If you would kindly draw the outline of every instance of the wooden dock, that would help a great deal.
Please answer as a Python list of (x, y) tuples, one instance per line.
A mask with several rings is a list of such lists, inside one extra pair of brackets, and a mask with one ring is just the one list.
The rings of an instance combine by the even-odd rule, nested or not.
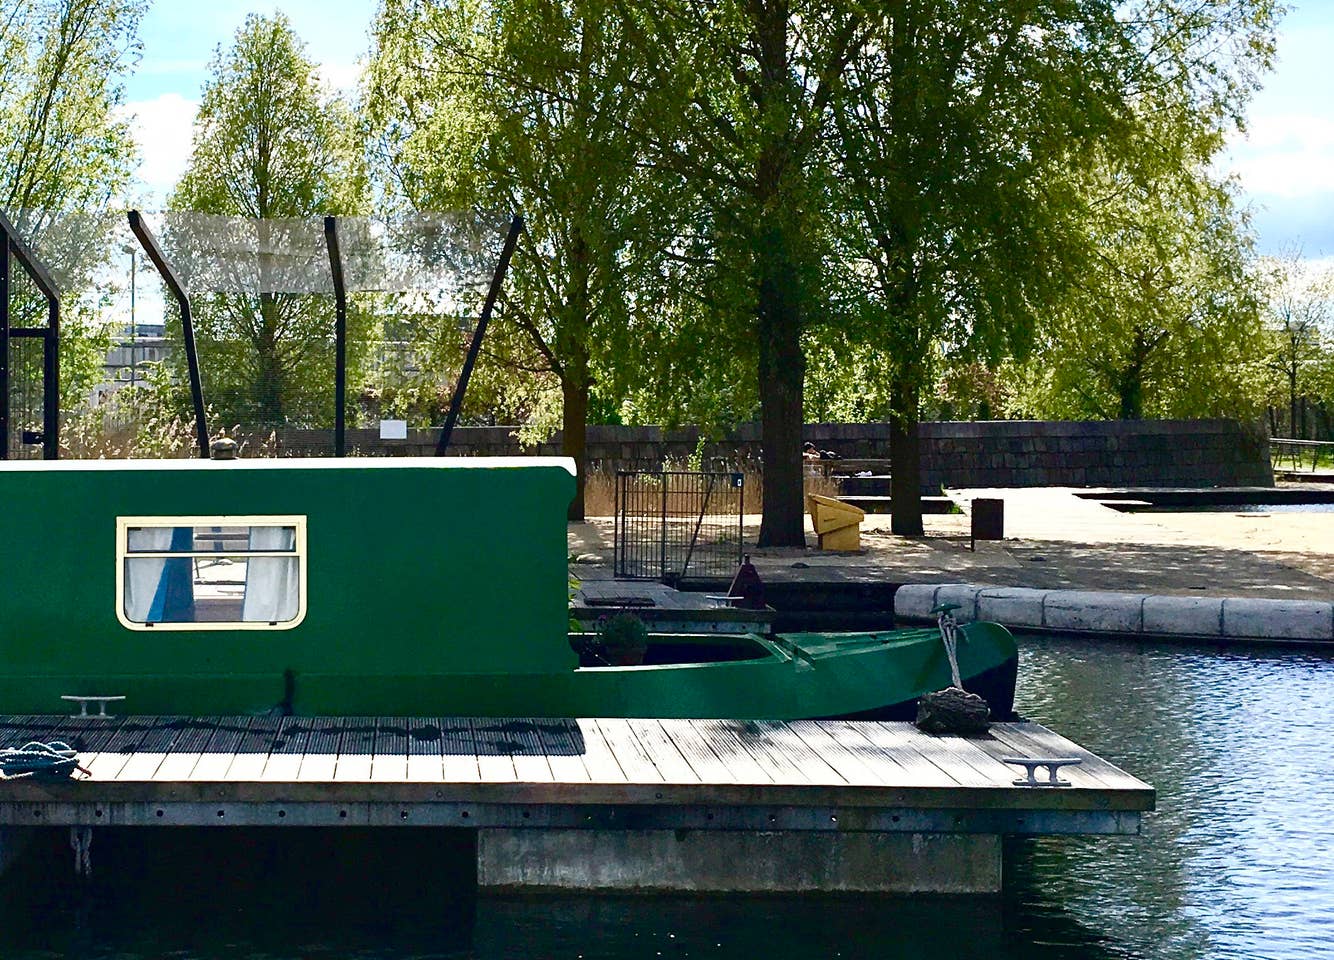
[[(87, 778), (52, 783), (30, 778), (0, 781), (0, 827), (69, 827), (91, 840), (100, 826), (451, 827), (478, 831), (478, 882), (487, 887), (625, 890), (762, 890), (795, 889), (983, 891), (999, 889), (1001, 835), (1137, 833), (1141, 812), (1154, 807), (1154, 789), (1039, 724), (1000, 723), (980, 738), (934, 737), (904, 723), (853, 721), (762, 722), (711, 720), (222, 717), (214, 718), (129, 717), (103, 721), (45, 716), (0, 718), (0, 748), (60, 739), (77, 749)], [(1001, 760), (1014, 757), (1080, 757), (1081, 766), (1061, 768), (1069, 787), (1018, 787), (1024, 771)]]

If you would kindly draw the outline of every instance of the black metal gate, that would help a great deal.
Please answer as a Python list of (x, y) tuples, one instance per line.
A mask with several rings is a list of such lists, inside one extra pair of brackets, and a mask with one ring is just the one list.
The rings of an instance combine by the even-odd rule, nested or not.
[(731, 578), (742, 560), (742, 525), (744, 513), (744, 477), (739, 473), (619, 471), (616, 480), (616, 517), (614, 571), (617, 578), (675, 582), (687, 578)]
[(59, 390), (58, 375), (59, 299), (53, 280), (8, 219), (0, 212), (0, 459), (57, 459), (59, 448)]

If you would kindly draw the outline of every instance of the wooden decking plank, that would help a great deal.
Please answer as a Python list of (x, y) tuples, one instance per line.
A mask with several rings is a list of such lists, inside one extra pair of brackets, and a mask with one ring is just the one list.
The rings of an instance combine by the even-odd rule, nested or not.
[(79, 752), (79, 764), (87, 770), (94, 769), (93, 762), (104, 749), (115, 741), (116, 736), (125, 721), (124, 716), (111, 721), (97, 721), (95, 725), (88, 728), (86, 732), (80, 731), (75, 736), (76, 743), (72, 744)]
[(127, 781), (139, 781), (152, 780), (158, 770), (172, 752), (175, 742), (188, 731), (188, 717), (156, 717), (145, 731), (134, 753), (121, 768), (115, 779)]
[(576, 721), (561, 719), (546, 719), (535, 722), (538, 735), (549, 765), (553, 782), (562, 783), (586, 783), (590, 781), (590, 775), (583, 759), (585, 748), (582, 732)]
[(928, 762), (934, 765), (961, 786), (986, 788), (998, 785), (994, 777), (980, 773), (976, 768), (968, 763), (954, 750), (953, 745), (957, 738), (949, 736), (938, 737), (921, 731), (911, 724), (901, 722), (895, 723), (884, 722), (879, 724), (886, 732), (886, 739), (896, 738), (902, 745), (904, 750), (914, 751)]
[(628, 725), (651, 761), (665, 782), (695, 784), (700, 783), (700, 777), (658, 722), (652, 719), (637, 719), (628, 721)]
[(820, 721), (796, 721), (788, 724), (790, 731), (837, 770), (847, 784), (859, 786), (886, 786), (895, 785), (887, 777), (885, 767), (853, 751)]
[(1142, 789), (1148, 786), (1107, 760), (1035, 721), (1006, 725), (1006, 729), (1030, 738), (1045, 750), (1062, 752), (1067, 755), (1078, 756), (1084, 761), (1078, 768), (1105, 781), (1109, 787), (1121, 789)]
[(429, 718), (407, 718), (406, 725), (408, 734), (406, 770), (405, 777), (409, 782), (440, 782), (443, 778), (442, 747), (442, 732), (438, 723)]
[(215, 734), (191, 771), (189, 778), (192, 782), (217, 782), (223, 780), (236, 754), (238, 746), (247, 738), (250, 728), (259, 719), (252, 717), (237, 717), (235, 718), (223, 718), (219, 723)]
[(516, 718), (505, 722), (504, 729), (509, 736), (511, 755), (517, 779), (522, 782), (533, 783), (550, 783), (553, 779), (551, 767), (543, 746), (543, 742), (537, 726), (541, 721), (534, 718)]
[(370, 782), (378, 720), (373, 717), (349, 717), (344, 719), (338, 759), (332, 779), (337, 782)]
[(146, 730), (135, 752), (121, 768), (116, 777), (117, 780), (130, 781), (152, 780), (157, 771), (171, 752), (176, 741), (187, 729), (187, 717), (161, 717), (156, 719), (150, 730)]
[(312, 726), (309, 718), (299, 717), (286, 717), (283, 722), (276, 736), (260, 777), (261, 780), (269, 782), (292, 782), (298, 777), (303, 761)]
[(219, 732), (218, 724), (209, 720), (194, 718), (189, 721), (173, 745), (172, 750), (151, 778), (155, 781), (162, 782), (181, 781), (190, 779), (194, 768), (212, 740)]
[(662, 719), (655, 722), (695, 772), (702, 783), (727, 785), (739, 783), (735, 771), (712, 750), (706, 738), (700, 736), (693, 726), (692, 721), (677, 719)]
[[(1004, 764), (1000, 758), (1009, 756), (1024, 757), (1060, 756), (1064, 757), (1077, 755), (1069, 752), (1050, 753), (1039, 745), (1012, 730), (1002, 730), (993, 725), (988, 737), (977, 739), (977, 746), (995, 759), (1007, 772), (1005, 785), (1014, 785), (1014, 781), (1025, 776), (1024, 768), (1017, 765)], [(1068, 781), (1074, 786), (1082, 789), (1103, 790), (1109, 789), (1109, 783), (1094, 771), (1084, 771), (1082, 763), (1076, 767), (1061, 767), (1060, 778)], [(1039, 772), (1039, 777), (1046, 777), (1048, 773), (1044, 770)]]
[(406, 779), (409, 748), (407, 725), (401, 718), (377, 718), (377, 729), (371, 767), (371, 779), (377, 782), (401, 782)]
[(584, 748), (583, 760), (591, 782), (621, 784), (627, 781), (626, 775), (618, 763), (615, 755), (594, 720), (582, 717), (577, 721), (583, 738)]
[(260, 778), (279, 733), (284, 718), (275, 716), (256, 717), (235, 746), (231, 762), (222, 778), (227, 781), (256, 781)]
[[(6, 717), (0, 725), (0, 749), (12, 749), (20, 747), (30, 741), (47, 742), (50, 738), (48, 734), (67, 718), (51, 715), (17, 715), (10, 717)], [(118, 727), (120, 722), (112, 721), (113, 727)]]
[[(838, 786), (854, 782), (840, 770), (840, 764), (824, 752), (813, 748), (785, 722), (764, 721), (757, 724), (765, 746), (771, 753), (778, 754), (798, 768), (808, 782), (821, 785)], [(856, 767), (845, 760), (843, 766)]]
[(497, 721), (485, 718), (474, 718), (469, 720), (472, 733), (472, 741), (476, 756), (480, 777), (483, 782), (513, 783), (518, 779), (509, 749), (508, 738), (500, 729)]
[(889, 726), (871, 721), (826, 721), (827, 727), (840, 735), (848, 749), (869, 764), (875, 764), (878, 771), (888, 784), (905, 787), (956, 787), (959, 783), (915, 750), (908, 747), (903, 737), (894, 734)]
[(80, 755), (90, 757), (101, 750), (114, 739), (116, 733), (124, 723), (126, 718), (121, 717), (111, 721), (92, 721), (84, 719), (72, 719), (59, 728), (69, 743), (79, 751)]
[(310, 729), (295, 780), (299, 782), (328, 782), (333, 780), (336, 769), (344, 726), (342, 718), (311, 718), (308, 722)]
[[(689, 722), (689, 732), (682, 732), (681, 737), (693, 735), (699, 737), (728, 769), (735, 783), (763, 785), (775, 782), (767, 768), (759, 763), (743, 743), (730, 723), (722, 720), (698, 720)], [(681, 739), (674, 735), (673, 739), (679, 743)]]
[[(1143, 784), (1088, 751), (1057, 735), (1049, 737), (1035, 736), (1037, 724), (994, 724), (991, 733), (995, 745), (988, 751), (997, 756), (1040, 757), (1080, 757), (1081, 765), (1061, 767), (1060, 777), (1082, 787), (1109, 789), (1130, 789), (1143, 788)], [(1023, 767), (1006, 764), (1006, 769), (1012, 772), (1012, 780), (1024, 775)], [(1047, 776), (1043, 770), (1038, 776)]]
[(596, 720), (596, 725), (609, 746), (628, 781), (635, 783), (656, 783), (663, 782), (663, 777), (631, 729), (627, 720), (603, 718)]
[(474, 783), (482, 781), (470, 722), (466, 718), (446, 717), (437, 721), (441, 731), (442, 774), (445, 781), (453, 783)]
[(144, 718), (127, 718), (116, 726), (115, 732), (103, 741), (97, 753), (81, 759), (81, 764), (96, 780), (113, 780), (128, 760), (138, 743), (142, 739)]
[(1014, 777), (1013, 769), (1000, 762), (994, 754), (982, 746), (983, 742), (995, 743), (986, 736), (968, 737), (944, 735), (933, 737), (921, 748), (940, 764), (950, 764), (950, 769), (966, 773), (964, 767), (972, 770), (981, 781), (969, 785), (1010, 788)]
[[(772, 728), (763, 722), (744, 720), (716, 721), (725, 725), (735, 739), (752, 757), (773, 783), (788, 786), (809, 784), (819, 770), (806, 770), (772, 741)], [(831, 770), (825, 776), (833, 776)]]

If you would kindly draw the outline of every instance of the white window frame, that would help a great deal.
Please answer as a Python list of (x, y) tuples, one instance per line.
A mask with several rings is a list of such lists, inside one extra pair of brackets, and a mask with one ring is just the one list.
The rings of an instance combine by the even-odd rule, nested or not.
[[(127, 629), (142, 632), (267, 630), (290, 630), (301, 624), (307, 612), (307, 582), (306, 515), (214, 515), (210, 516), (136, 516), (116, 517), (116, 548), (115, 609), (118, 620)], [(126, 616), (124, 595), (126, 558), (158, 555), (128, 551), (128, 532), (131, 528), (148, 527), (215, 527), (281, 526), (295, 528), (295, 553), (281, 556), (295, 555), (298, 559), (299, 598), (296, 616), (288, 621), (273, 623), (263, 621), (140, 623), (131, 620)], [(192, 551), (173, 553), (172, 557), (221, 557), (246, 555), (246, 551)], [(258, 555), (273, 555), (268, 552)]]

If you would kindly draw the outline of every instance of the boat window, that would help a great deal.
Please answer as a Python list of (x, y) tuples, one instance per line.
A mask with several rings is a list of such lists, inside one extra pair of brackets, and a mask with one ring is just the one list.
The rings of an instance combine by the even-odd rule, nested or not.
[(298, 625), (305, 613), (305, 517), (137, 517), (117, 519), (117, 613), (124, 626), (138, 630), (232, 629), (284, 629)]

